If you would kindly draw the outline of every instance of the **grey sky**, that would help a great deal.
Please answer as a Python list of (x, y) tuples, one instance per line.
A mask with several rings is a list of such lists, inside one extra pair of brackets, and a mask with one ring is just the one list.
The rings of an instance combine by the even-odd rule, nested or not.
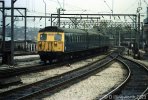
[[(56, 13), (56, 9), (60, 7), (60, 5), (63, 7), (63, 1), (64, 1), (64, 9), (65, 7), (67, 13), (77, 13), (81, 12), (86, 13), (104, 13), (110, 13), (113, 7), (114, 14), (115, 13), (134, 13), (135, 15), (136, 11), (137, 7), (138, 7), (138, 3), (140, 0), (44, 0), (46, 2), (47, 8), (47, 12), (50, 13)], [(15, 4), (15, 6), (20, 7), (26, 7), (28, 8), (30, 12), (40, 12), (44, 13), (44, 5), (43, 0), (21, 0), (17, 0)], [(142, 1), (142, 3), (141, 5), (143, 9), (141, 11), (142, 14), (146, 14), (146, 4), (144, 2), (144, 0), (141, 0)], [(6, 2), (6, 6), (10, 6), (10, 1), (12, 0), (5, 0)], [(145, 0), (147, 3), (148, 1), (148, 0)], [(113, 5), (112, 7), (112, 3), (113, 1)], [(58, 1), (61, 3), (59, 4)], [(106, 3), (104, 2), (106, 1)]]
[[(47, 8), (46, 10), (48, 14), (55, 13), (57, 13), (57, 8), (62, 7), (63, 7), (63, 3), (64, 5), (64, 9), (67, 10), (63, 13), (111, 13), (112, 8), (113, 9), (113, 13), (117, 13), (122, 14), (120, 13), (132, 14), (136, 14), (136, 11), (138, 7), (138, 2), (141, 0), (44, 0), (46, 2)], [(15, 4), (15, 7), (27, 7), (28, 11), (27, 14), (30, 15), (44, 15), (45, 13), (45, 5), (43, 1), (43, 0), (17, 0)], [(142, 22), (145, 17), (146, 19), (146, 7), (147, 7), (146, 3), (142, 0), (141, 1), (141, 5), (142, 9), (140, 12), (142, 16), (143, 15), (145, 16), (141, 17), (141, 20)], [(40, 26), (42, 24), (42, 26), (44, 26), (44, 22), (42, 20), (43, 24), (39, 21), (33, 23), (32, 24), (33, 20), (28, 20), (28, 22), (30, 21), (32, 23), (31, 26), (35, 26), (33, 25)], [(6, 2), (6, 6), (9, 7), (10, 7), (11, 1), (12, 0), (5, 0)], [(19, 22), (18, 21), (14, 23), (17, 25), (18, 25)], [(148, 4), (148, 0), (145, 0), (147, 2)], [(9, 23), (11, 22), (6, 22)], [(64, 1), (64, 3), (62, 2)]]

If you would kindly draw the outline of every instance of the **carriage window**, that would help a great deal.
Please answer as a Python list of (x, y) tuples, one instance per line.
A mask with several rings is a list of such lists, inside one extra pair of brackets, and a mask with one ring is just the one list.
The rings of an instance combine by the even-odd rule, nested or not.
[(60, 34), (55, 34), (54, 40), (59, 41), (63, 40), (62, 39), (62, 35)]
[(46, 40), (47, 38), (47, 34), (41, 34), (40, 36), (40, 40)]

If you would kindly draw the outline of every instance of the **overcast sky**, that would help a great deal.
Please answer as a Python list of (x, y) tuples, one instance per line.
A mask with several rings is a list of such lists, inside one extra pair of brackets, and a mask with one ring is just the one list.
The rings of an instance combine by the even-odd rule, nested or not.
[[(135, 14), (136, 12), (137, 6), (138, 8), (138, 3), (140, 0), (44, 0), (46, 2), (47, 8), (47, 12), (50, 13), (56, 13), (56, 9), (60, 7), (64, 8), (63, 7), (64, 4), (65, 13), (84, 13), (111, 13), (112, 8), (113, 10), (113, 12), (116, 13), (128, 13)], [(30, 12), (43, 13), (44, 13), (44, 9), (45, 5), (43, 1), (43, 0), (17, 0), (15, 4), (15, 7), (27, 7), (27, 8)], [(141, 13), (144, 14), (142, 13), (146, 14), (146, 3), (143, 2), (145, 1), (148, 3), (148, 0), (142, 0), (140, 1), (142, 1), (141, 5), (142, 7)], [(6, 6), (10, 6), (10, 1), (12, 0), (3, 0), (6, 1)]]
[[(43, 1), (47, 2), (46, 3), (47, 9), (46, 7), (46, 12), (49, 14), (53, 13), (57, 13), (57, 8), (64, 8), (66, 11), (63, 13), (81, 13), (85, 14), (90, 13), (111, 13), (113, 9), (113, 13), (116, 14), (123, 14), (121, 13), (128, 14), (136, 14), (136, 11), (138, 7), (138, 4), (140, 0), (17, 0), (15, 3), (15, 7), (24, 7), (28, 9), (27, 15), (44, 15), (45, 13), (45, 4)], [(141, 16), (141, 21), (146, 18), (146, 8), (147, 6), (145, 2), (143, 1), (146, 1), (148, 4), (148, 0), (142, 0), (141, 0), (141, 4), (142, 10), (140, 11), (141, 15), (145, 15), (142, 17)], [(41, 26), (41, 23), (43, 27), (44, 25), (44, 21), (42, 24), (40, 21), (36, 21), (31, 24), (31, 26)], [(10, 7), (11, 5), (11, 0), (3, 0), (5, 1), (6, 7)], [(16, 20), (15, 25), (22, 25), (17, 21)], [(29, 21), (31, 22), (34, 20), (27, 20), (29, 23)], [(6, 24), (9, 23), (7, 18), (7, 20)], [(8, 13), (7, 11), (6, 13)], [(0, 19), (1, 21), (1, 17)], [(10, 14), (10, 11), (9, 12)]]

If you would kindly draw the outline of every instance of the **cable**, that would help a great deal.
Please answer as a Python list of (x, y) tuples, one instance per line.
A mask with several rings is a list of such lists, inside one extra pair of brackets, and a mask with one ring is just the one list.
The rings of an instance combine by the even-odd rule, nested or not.
[[(72, 8), (77, 8), (83, 10), (87, 10), (82, 8), (81, 8), (71, 4), (67, 3), (66, 4), (63, 0), (64, 4), (65, 5), (66, 5)], [(57, 3), (57, 1), (53, 0), (47, 0), (50, 1)]]
[(144, 0), (143, 0), (147, 6), (148, 8), (148, 3)]
[(57, 0), (57, 1), (60, 6), (61, 9), (62, 7), (60, 3), (59, 0)]
[(113, 11), (110, 6), (109, 6), (105, 0), (104, 1), (104, 2), (108, 7), (113, 14)]

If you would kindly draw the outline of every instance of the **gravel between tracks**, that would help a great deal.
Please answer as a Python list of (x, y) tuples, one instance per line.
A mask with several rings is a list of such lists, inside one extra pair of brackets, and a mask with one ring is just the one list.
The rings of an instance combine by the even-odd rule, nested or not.
[[(102, 95), (106, 92), (114, 87), (115, 87), (119, 84), (124, 80), (126, 71), (119, 65), (121, 64), (115, 63), (110, 66), (110, 67), (105, 69), (99, 73), (90, 77), (89, 78), (78, 83), (73, 85), (70, 87), (61, 91), (58, 93), (56, 93), (53, 95), (52, 96), (43, 98), (42, 100), (91, 100), (97, 97)], [(70, 65), (58, 67), (59, 68), (52, 69), (50, 70), (37, 73), (33, 73), (26, 75), (20, 76), (23, 83), (23, 84), (16, 86), (12, 86), (8, 88), (2, 89), (0, 89), (0, 92), (2, 92), (15, 88), (38, 81), (43, 80), (43, 79), (59, 75), (59, 74), (64, 73), (68, 71), (73, 70), (77, 68), (81, 67), (88, 64), (89, 63), (93, 62), (99, 59), (101, 59), (106, 55), (101, 55), (103, 56), (96, 57), (92, 59), (89, 59), (78, 62)]]
[(105, 69), (99, 73), (97, 73), (97, 74), (90, 77), (89, 78), (82, 81), (76, 84), (72, 85), (72, 86), (61, 91), (49, 97), (42, 98), (42, 100), (91, 100), (101, 96), (109, 90), (115, 87), (122, 82), (125, 78), (126, 71), (120, 66), (123, 66), (118, 63), (116, 62), (114, 63), (109, 67)]
[[(58, 67), (56, 68), (44, 71), (35, 73), (32, 73), (25, 75), (20, 76), (21, 79), (23, 84), (20, 84), (16, 86), (11, 86), (8, 88), (0, 89), (0, 92), (2, 92), (10, 90), (14, 88), (16, 88), (24, 85), (31, 84), (31, 83), (39, 81), (47, 78), (56, 76), (63, 73), (76, 69), (80, 67), (84, 67), (82, 66), (89, 64), (87, 63), (91, 63), (97, 60), (104, 58), (106, 55), (100, 55), (102, 56), (95, 57), (92, 59), (93, 58), (89, 59), (88, 59), (74, 63), (70, 65)], [(24, 66), (23, 63), (22, 65)]]
[[(102, 95), (106, 92), (114, 87), (115, 87), (123, 81), (125, 76), (126, 71), (123, 69), (119, 63), (114, 63), (109, 67), (105, 69), (99, 73), (90, 77), (89, 78), (78, 83), (73, 85), (70, 87), (59, 92), (60, 93), (55, 93), (55, 94), (49, 97), (42, 98), (42, 100), (91, 100), (97, 97)], [(33, 73), (26, 75), (21, 76), (21, 77), (23, 84), (16, 86), (12, 86), (8, 88), (4, 89), (0, 89), (0, 92), (2, 92), (15, 88), (41, 80), (47, 78), (52, 77), (65, 72), (76, 69), (77, 68), (81, 67), (87, 64), (102, 58), (106, 55), (101, 55), (103, 56), (96, 57), (92, 59), (89, 59), (75, 63), (69, 66), (62, 66), (51, 70), (45, 71), (38, 73)]]

